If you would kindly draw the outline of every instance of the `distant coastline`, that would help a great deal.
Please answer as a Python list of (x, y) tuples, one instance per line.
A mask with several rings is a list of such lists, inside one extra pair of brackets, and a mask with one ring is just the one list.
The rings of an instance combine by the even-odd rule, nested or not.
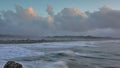
[(50, 42), (60, 42), (73, 41), (94, 41), (107, 40), (120, 40), (120, 38), (105, 37), (101, 37), (91, 36), (53, 36), (41, 37), (36, 38), (38, 39), (33, 38), (35, 39), (31, 38), (30, 38), (22, 36), (18, 36), (4, 35), (0, 35), (1, 40), (0, 38), (0, 44), (16, 44), (29, 43), (37, 43)]

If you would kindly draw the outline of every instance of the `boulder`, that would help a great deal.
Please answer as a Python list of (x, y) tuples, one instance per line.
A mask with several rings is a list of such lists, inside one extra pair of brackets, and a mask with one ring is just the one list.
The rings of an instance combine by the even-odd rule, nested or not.
[(14, 61), (8, 61), (4, 66), (4, 68), (23, 68), (22, 65), (23, 64), (17, 63)]

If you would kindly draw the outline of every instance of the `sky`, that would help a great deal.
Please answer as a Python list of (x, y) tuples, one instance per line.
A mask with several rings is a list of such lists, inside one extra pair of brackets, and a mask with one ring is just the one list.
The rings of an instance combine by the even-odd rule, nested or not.
[(50, 5), (54, 7), (54, 11), (55, 13), (60, 12), (63, 8), (67, 7), (65, 8), (72, 7), (76, 7), (80, 9), (82, 11), (92, 11), (99, 10), (97, 9), (103, 6), (107, 6), (106, 5), (111, 7), (115, 9), (120, 9), (119, 5), (120, 1), (120, 0), (0, 0), (0, 10), (6, 10), (11, 9), (9, 10), (14, 10), (15, 6), (14, 8), (15, 5), (19, 5), (25, 8), (32, 6), (38, 14), (43, 15), (47, 15), (45, 11), (46, 11), (47, 4), (48, 5)]
[(27, 36), (44, 36), (68, 35), (90, 35), (95, 36), (120, 37), (120, 8), (119, 6), (120, 0), (0, 0), (0, 34), (22, 35)]

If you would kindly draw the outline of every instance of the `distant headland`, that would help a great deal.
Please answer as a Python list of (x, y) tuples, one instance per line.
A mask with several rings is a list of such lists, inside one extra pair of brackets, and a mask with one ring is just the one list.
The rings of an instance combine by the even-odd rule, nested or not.
[(14, 44), (29, 43), (36, 43), (51, 42), (59, 42), (74, 41), (93, 41), (108, 40), (119, 40), (120, 38), (107, 37), (103, 37), (91, 36), (51, 36), (37, 37), (23, 36), (9, 35), (4, 35), (0, 34), (0, 44)]

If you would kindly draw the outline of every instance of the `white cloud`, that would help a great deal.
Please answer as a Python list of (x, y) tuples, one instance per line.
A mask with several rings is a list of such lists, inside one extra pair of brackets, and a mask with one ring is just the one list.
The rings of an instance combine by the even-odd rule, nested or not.
[(96, 35), (101, 36), (103, 33), (103, 36), (111, 35), (116, 36), (114, 35), (120, 36), (120, 30), (119, 32), (120, 26), (120, 10), (115, 10), (109, 7), (105, 6), (104, 6), (97, 11), (91, 13), (89, 12), (83, 12), (81, 11), (77, 8), (65, 8), (58, 13), (54, 15), (53, 8), (54, 7), (48, 6), (46, 11), (48, 12), (48, 17), (40, 16), (36, 13), (32, 7), (25, 9), (19, 6), (16, 6), (16, 12), (14, 12), (10, 10), (6, 11), (2, 11), (0, 14), (0, 35), (1, 33), (5, 34), (30, 35), (40, 36), (45, 35), (66, 35), (64, 34), (73, 35), (85, 34), (88, 35)]
[(83, 12), (82, 12), (76, 8), (64, 8), (63, 10), (56, 15), (55, 15), (54, 19), (55, 17), (55, 23), (60, 25), (57, 25), (57, 27), (58, 27), (62, 30), (75, 32), (73, 31), (82, 31), (86, 30), (86, 26), (85, 28), (86, 23), (84, 22), (86, 18), (87, 15)]

